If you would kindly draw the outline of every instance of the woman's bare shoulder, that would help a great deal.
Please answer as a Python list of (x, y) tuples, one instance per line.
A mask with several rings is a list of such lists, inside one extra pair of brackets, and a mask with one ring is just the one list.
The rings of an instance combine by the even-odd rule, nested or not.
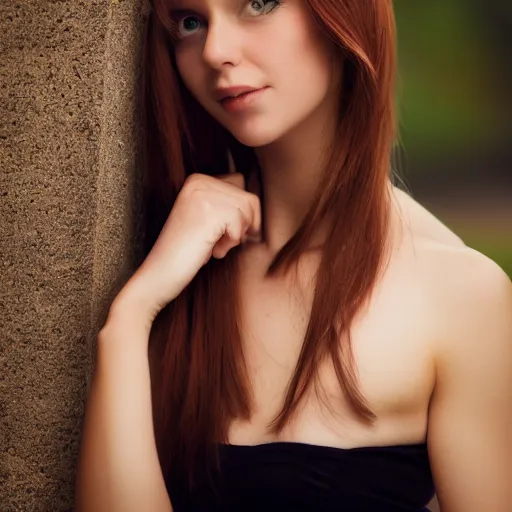
[(429, 298), (427, 302), (430, 311), (425, 311), (432, 324), (437, 327), (438, 339), (444, 344), (450, 340), (463, 342), (469, 330), (493, 330), (497, 325), (497, 318), (501, 319), (501, 326), (512, 324), (512, 284), (509, 277), (494, 261), (478, 251), (468, 246), (452, 231), (426, 209), (404, 192), (398, 190), (395, 195), (399, 204), (408, 239), (412, 250), (408, 253), (416, 274)]
[(394, 203), (396, 207), (396, 211), (403, 224), (417, 241), (443, 245), (447, 247), (459, 248), (466, 247), (461, 238), (457, 235), (432, 213), (407, 193), (395, 187), (394, 186), (393, 191)]
[[(464, 244), (461, 239), (416, 202), (398, 191), (400, 209), (406, 228), (398, 260), (408, 271), (406, 275), (411, 285), (413, 297), (421, 296), (421, 309), (412, 320), (423, 336), (433, 363), (435, 380), (428, 410), (428, 441), (430, 461), (438, 489), (441, 506), (449, 507), (458, 503), (482, 503), (481, 510), (491, 503), (510, 503), (509, 490), (510, 460), (507, 449), (511, 442), (510, 423), (512, 415), (512, 283), (506, 273), (492, 260), (478, 251)], [(475, 491), (468, 495), (468, 487)], [(480, 489), (490, 490), (486, 495)]]

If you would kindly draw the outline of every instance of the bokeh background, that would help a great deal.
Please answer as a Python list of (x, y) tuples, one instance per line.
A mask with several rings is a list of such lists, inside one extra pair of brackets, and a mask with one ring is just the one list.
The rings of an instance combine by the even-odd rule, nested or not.
[(395, 167), (412, 195), (459, 235), (467, 244), (494, 259), (512, 278), (512, 2), (501, 0), (431, 0), (427, 1), (395, 0), (399, 50), (399, 84), (397, 94), (400, 122), (400, 145), (397, 150)]

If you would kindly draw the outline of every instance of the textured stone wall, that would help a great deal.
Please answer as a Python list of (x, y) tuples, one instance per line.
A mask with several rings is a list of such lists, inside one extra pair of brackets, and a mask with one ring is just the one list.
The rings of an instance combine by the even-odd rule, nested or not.
[(137, 164), (137, 127), (133, 106), (139, 56), (142, 0), (22, 0), (16, 1), (1, 0), (0, 5), (0, 162), (0, 238), (2, 243), (0, 270), (0, 376), (0, 508), (3, 512), (72, 510), (74, 474), (85, 397), (93, 359), (95, 334), (103, 320), (110, 300), (130, 271), (132, 256), (132, 210)]

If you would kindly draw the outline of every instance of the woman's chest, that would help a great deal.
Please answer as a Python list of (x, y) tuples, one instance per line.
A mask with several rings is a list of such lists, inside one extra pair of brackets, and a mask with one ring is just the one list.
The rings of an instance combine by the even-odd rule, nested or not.
[[(424, 317), (421, 297), (412, 290), (397, 286), (381, 287), (370, 302), (369, 307), (356, 318), (351, 328), (351, 343), (353, 355), (353, 365), (359, 388), (370, 408), (377, 416), (377, 421), (373, 427), (366, 425), (356, 416), (341, 388), (331, 361), (327, 360), (320, 365), (317, 382), (313, 382), (306, 397), (294, 418), (279, 435), (270, 434), (267, 427), (281, 410), (288, 385), (294, 373), (308, 328), (314, 289), (303, 281), (296, 286), (251, 282), (241, 287), (241, 331), (245, 359), (253, 395), (253, 416), (249, 422), (235, 422), (230, 429), (229, 439), (232, 444), (256, 444), (275, 441), (291, 441), (347, 447), (381, 444), (398, 444), (423, 440), (426, 430), (427, 409), (434, 381), (433, 364), (429, 349), (428, 332), (423, 329)], [(340, 339), (340, 344), (347, 343), (347, 339)]]

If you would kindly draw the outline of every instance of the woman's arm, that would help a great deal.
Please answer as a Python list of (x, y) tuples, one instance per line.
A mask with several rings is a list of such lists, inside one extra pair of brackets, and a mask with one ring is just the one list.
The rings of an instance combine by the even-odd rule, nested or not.
[(428, 446), (441, 512), (507, 512), (512, 510), (512, 283), (500, 268), (482, 255), (468, 249), (455, 256), (449, 255), (450, 260), (444, 269), (444, 285), (438, 300), (445, 310), (439, 314), (443, 319), (443, 335), (436, 350), (437, 378), (429, 415)]
[(153, 428), (149, 365), (147, 352), (149, 333), (148, 323), (139, 321), (140, 312), (134, 304), (131, 308), (118, 308), (109, 317), (98, 338), (97, 362), (88, 399), (83, 429), (80, 458), (77, 471), (75, 504), (77, 512), (172, 512), (172, 508), (166, 489), (158, 458)]
[(259, 198), (245, 190), (245, 182), (242, 173), (231, 173), (215, 177), (195, 173), (188, 177), (157, 240), (145, 260), (114, 300), (107, 323), (98, 337), (98, 353), (96, 369), (88, 400), (76, 486), (76, 512), (168, 512), (172, 509), (159, 463), (153, 426), (148, 347), (149, 335), (153, 321), (158, 313), (179, 295), (211, 257), (223, 258), (228, 251), (240, 244), (246, 234), (256, 236), (261, 232), (261, 210)]

